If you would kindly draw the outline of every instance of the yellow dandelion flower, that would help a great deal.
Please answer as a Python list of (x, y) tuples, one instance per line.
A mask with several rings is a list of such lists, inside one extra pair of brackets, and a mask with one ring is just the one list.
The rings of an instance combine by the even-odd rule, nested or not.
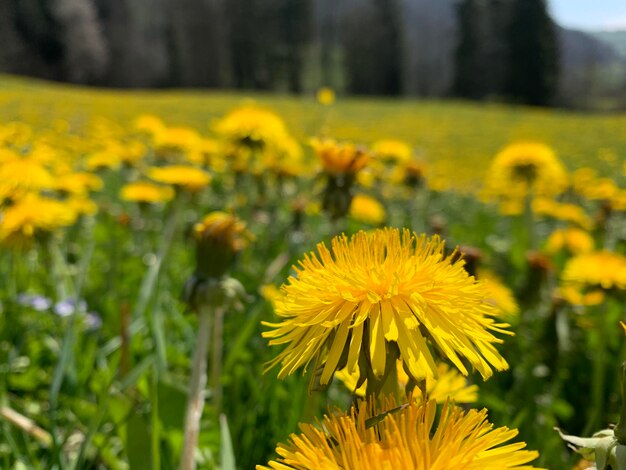
[(223, 118), (215, 123), (214, 130), (223, 138), (232, 143), (250, 147), (262, 147), (266, 145), (273, 145), (276, 141), (281, 140), (288, 134), (284, 121), (276, 114), (266, 109), (252, 105), (246, 105), (232, 111)]
[(386, 228), (376, 230), (369, 234), (361, 231), (349, 239), (344, 235), (333, 238), (330, 251), (323, 242), (317, 245), (317, 254), (312, 252), (295, 266), (296, 273), (283, 288), (284, 298), (277, 303), (276, 314), (283, 319), (279, 324), (264, 323), (275, 329), (262, 333), (274, 345), (287, 344), (285, 348), (269, 366), (282, 365), (278, 377), (283, 378), (316, 358), (318, 364), (324, 364), (319, 384), (327, 384), (336, 370), (345, 367), (353, 371), (358, 363), (368, 364), (374, 375), (379, 378), (384, 374), (388, 353), (396, 346), (407, 371), (416, 382), (430, 375), (437, 377), (437, 367), (430, 348), (436, 346), (465, 376), (469, 373), (460, 357), (464, 358), (486, 378), (492, 375), (491, 365), (501, 371), (509, 366), (493, 345), (502, 342), (489, 331), (508, 333), (506, 324), (497, 324), (492, 317), (497, 313), (494, 307), (483, 301), (485, 294), (484, 288), (465, 272), (462, 262), (444, 254), (444, 243), (436, 236), (430, 239), (402, 230)]
[(113, 145), (109, 145), (107, 148), (92, 153), (86, 158), (85, 165), (88, 170), (115, 169), (119, 168), (123, 162), (122, 158), (123, 150), (117, 146)]
[(8, 158), (0, 163), (0, 199), (19, 197), (27, 192), (36, 191), (43, 189), (51, 189), (54, 185), (54, 179), (50, 172), (37, 160), (33, 158), (24, 157), (14, 154), (13, 158)]
[[(457, 370), (452, 368), (446, 363), (440, 362), (438, 365), (438, 379), (428, 375), (426, 382), (427, 399), (433, 399), (440, 403), (444, 403), (448, 398), (455, 401), (455, 403), (472, 403), (477, 401), (478, 386), (474, 385), (469, 385), (466, 379)], [(336, 372), (335, 377), (343, 382), (344, 384), (351, 392), (360, 397), (365, 397), (367, 386), (367, 378), (360, 387), (359, 384), (359, 370), (358, 368), (350, 373), (346, 368)], [(404, 369), (401, 361), (397, 361), (398, 386), (404, 390), (409, 382), (409, 378)], [(412, 396), (416, 399), (421, 399), (421, 392), (419, 387), (415, 387), (412, 392)]]
[(586, 231), (573, 227), (555, 230), (548, 238), (546, 245), (546, 249), (548, 253), (555, 253), (565, 249), (570, 253), (575, 254), (580, 254), (593, 251), (594, 247), (594, 240)]
[(626, 289), (626, 257), (619, 254), (607, 251), (598, 251), (579, 255), (568, 260), (562, 274), (562, 282), (567, 283), (592, 286), (599, 286), (605, 289), (617, 288), (618, 289)]
[(142, 142), (137, 141), (129, 142), (129, 143), (122, 147), (120, 155), (120, 161), (128, 166), (135, 166), (146, 156), (147, 150), (146, 145)]
[(170, 187), (162, 186), (147, 182), (134, 182), (128, 184), (121, 188), (120, 193), (121, 200), (136, 202), (147, 203), (160, 203), (170, 201), (174, 196), (174, 190)]
[(83, 195), (91, 191), (97, 191), (103, 188), (103, 180), (94, 174), (86, 172), (73, 172), (58, 176), (54, 182), (54, 189), (70, 194), (77, 195)]
[(317, 102), (325, 106), (331, 106), (335, 101), (336, 97), (335, 93), (333, 89), (329, 87), (323, 87), (317, 90), (316, 96)]
[(585, 291), (584, 287), (579, 285), (565, 285), (558, 288), (555, 293), (557, 298), (561, 298), (571, 305), (588, 306), (599, 305), (604, 301), (605, 297), (604, 291), (601, 289), (593, 289)]
[[(538, 458), (538, 452), (524, 450), (525, 442), (505, 444), (517, 435), (517, 430), (502, 427), (496, 428), (487, 420), (487, 410), (470, 410), (466, 412), (446, 401), (438, 420), (436, 401), (420, 402), (414, 400), (383, 415), (375, 407), (362, 404), (358, 410), (353, 407), (348, 414), (338, 411), (313, 424), (300, 424), (301, 434), (291, 434), (288, 444), (278, 444), (276, 451), (279, 457), (265, 466), (258, 465), (256, 470), (301, 470), (320, 469), (329, 470), (352, 469), (374, 470), (381, 469), (425, 470), (499, 470), (511, 468), (529, 470), (535, 468), (526, 464)], [(391, 400), (384, 409), (389, 410), (394, 405)], [(370, 425), (372, 418), (376, 421), (374, 425)]]
[(379, 225), (383, 223), (386, 217), (386, 213), (383, 205), (374, 198), (363, 194), (357, 194), (352, 199), (349, 212), (349, 216), (358, 221), (374, 225)]
[(614, 195), (610, 201), (613, 210), (622, 212), (626, 212), (626, 189), (619, 189)]
[(163, 130), (165, 126), (161, 120), (161, 119), (153, 115), (145, 114), (137, 117), (134, 122), (134, 126), (138, 131), (150, 134), (155, 134)]
[(394, 168), (389, 177), (389, 182), (392, 184), (403, 184), (409, 187), (416, 188), (422, 186), (425, 180), (426, 166), (424, 162), (417, 160), (407, 160), (409, 161), (402, 162)]
[(172, 185), (191, 192), (196, 192), (207, 186), (211, 180), (210, 175), (204, 171), (191, 166), (177, 165), (171, 165), (162, 167), (153, 167), (148, 170), (147, 176), (151, 179), (157, 182)]
[(221, 143), (214, 139), (202, 138), (198, 145), (189, 151), (186, 155), (187, 160), (192, 163), (199, 165), (205, 165), (216, 171), (223, 172), (225, 168), (225, 161), (222, 154)]
[(195, 130), (182, 127), (175, 127), (171, 128), (162, 128), (154, 134), (154, 143), (155, 151), (158, 156), (166, 157), (172, 155), (185, 154), (194, 150), (201, 142), (201, 138)]
[(72, 197), (63, 202), (78, 216), (91, 216), (96, 214), (98, 210), (97, 204), (93, 200), (81, 195), (76, 196)]
[(372, 146), (372, 152), (376, 155), (377, 159), (375, 160), (382, 160), (383, 162), (396, 163), (407, 162), (411, 160), (413, 152), (410, 146), (405, 142), (399, 140), (389, 139), (376, 141)]
[(479, 267), (477, 275), (478, 279), (482, 282), (486, 290), (486, 301), (494, 305), (500, 312), (502, 316), (516, 316), (519, 312), (519, 307), (510, 288), (508, 288), (496, 274), (486, 269), (480, 269)]
[(546, 198), (538, 198), (533, 201), (532, 208), (533, 212), (538, 215), (550, 217), (554, 218), (554, 219), (573, 223), (586, 230), (590, 230), (593, 226), (593, 221), (585, 212), (583, 208), (574, 204), (562, 203)]
[(276, 301), (282, 298), (282, 293), (279, 288), (272, 284), (266, 284), (268, 285), (261, 286), (259, 290), (263, 298), (271, 304), (273, 308), (276, 308)]
[(620, 325), (621, 325), (623, 329), (625, 334), (626, 334), (626, 323), (625, 323), (622, 321), (620, 321)]
[(537, 196), (552, 196), (560, 193), (567, 187), (567, 177), (565, 169), (551, 148), (544, 144), (535, 142), (517, 142), (509, 145), (497, 154), (488, 170), (486, 182), (486, 193), (490, 196), (498, 198), (522, 198), (530, 194)]
[(313, 138), (310, 142), (321, 162), (325, 172), (332, 175), (351, 174), (355, 174), (365, 167), (370, 159), (368, 153), (362, 148), (350, 143), (339, 143), (331, 139), (322, 139)]
[(590, 184), (581, 189), (580, 193), (586, 198), (590, 200), (610, 200), (618, 193), (619, 189), (615, 182), (609, 178), (597, 178)]
[(52, 199), (43, 198), (35, 194), (29, 194), (5, 210), (0, 216), (0, 242), (9, 246), (19, 248), (28, 246), (35, 236), (45, 233), (49, 233), (74, 223), (77, 214), (68, 204)]

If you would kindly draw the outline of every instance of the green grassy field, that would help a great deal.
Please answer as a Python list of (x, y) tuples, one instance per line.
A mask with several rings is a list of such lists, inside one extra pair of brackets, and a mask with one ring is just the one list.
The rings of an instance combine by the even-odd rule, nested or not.
[[(251, 231), (229, 274), (241, 284), (236, 303), (221, 293), (205, 302), (225, 308), (222, 332), (216, 327), (209, 345), (209, 376), (196, 454), (199, 469), (246, 470), (276, 457), (276, 443), (285, 442), (301, 422), (313, 422), (333, 406), (345, 410), (357, 397), (338, 378), (325, 390), (308, 393), (312, 370), (278, 379), (278, 367), (267, 372), (267, 365), (282, 349), (261, 336), (277, 318), (277, 288), (294, 276), (298, 260), (343, 231), (347, 235), (389, 227), (404, 227), (445, 238), (447, 255), (461, 245), (468, 265), (455, 271), (461, 285), (446, 286), (447, 278), (412, 256), (403, 270), (387, 260), (388, 248), (361, 257), (362, 264), (335, 271), (336, 285), (326, 281), (311, 289), (310, 304), (330, 298), (320, 309), (361, 296), (379, 307), (383, 318), (400, 284), (425, 312), (451, 316), (424, 335), (425, 324), (404, 320), (416, 337), (425, 337), (436, 362), (451, 358), (431, 339), (468, 319), (454, 304), (472, 296), (477, 311), (487, 309), (515, 335), (495, 333), (497, 353), (488, 353), (495, 368), (501, 354), (510, 366), (484, 382), (470, 364), (467, 380), (448, 363), (461, 385), (479, 388), (464, 407), (488, 408), (490, 423), (519, 429), (518, 440), (541, 454), (532, 465), (558, 470), (571, 468), (579, 459), (566, 446), (553, 427), (585, 437), (617, 421), (620, 408), (619, 366), (626, 355), (623, 327), (626, 283), (626, 194), (625, 187), (626, 115), (596, 115), (501, 105), (440, 101), (339, 98), (332, 106), (321, 106), (314, 98), (218, 91), (121, 91), (74, 87), (6, 76), (0, 79), (0, 469), (176, 469), (182, 454), (186, 405), (200, 326), (196, 299), (199, 267), (210, 270), (225, 259), (215, 247), (195, 257), (203, 242), (196, 224), (213, 211), (233, 211)], [(290, 173), (276, 163), (279, 145), (294, 142), (282, 133), (272, 142), (273, 128), (261, 145), (249, 136), (218, 134), (214, 123), (239, 105), (253, 102), (277, 113), (256, 126), (281, 118), (298, 143), (296, 153), (314, 163)], [(368, 145), (380, 139), (398, 139), (410, 143), (408, 163), (362, 153), (358, 147), (329, 144), (330, 165), (308, 139), (321, 135)], [(536, 140), (552, 146), (565, 168), (543, 146), (528, 160), (508, 162), (509, 174), (489, 165), (502, 148), (517, 140)], [(516, 196), (517, 212), (484, 201), (482, 190), (486, 173), (504, 178), (502, 200)], [(195, 186), (153, 176), (171, 166), (181, 166), (205, 179)], [(164, 195), (162, 199), (132, 199), (123, 191), (139, 181)], [(409, 284), (397, 280), (414, 270), (425, 278)], [(573, 260), (583, 264), (572, 280), (564, 275)], [(318, 330), (335, 327), (327, 311), (318, 326)], [(353, 193), (366, 198), (360, 212), (354, 209)], [(386, 384), (400, 392), (399, 379), (392, 374)], [(394, 351), (393, 339), (384, 338), (385, 351)], [(598, 170), (601, 179), (589, 171), (570, 173), (584, 167)], [(525, 183), (523, 193), (506, 192)], [(139, 128), (135, 118), (150, 115)]]

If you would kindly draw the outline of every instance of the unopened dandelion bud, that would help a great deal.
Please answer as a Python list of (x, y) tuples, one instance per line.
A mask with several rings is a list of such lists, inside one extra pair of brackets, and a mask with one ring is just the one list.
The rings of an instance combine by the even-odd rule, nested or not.
[(215, 279), (221, 278), (232, 266), (238, 253), (246, 247), (251, 239), (251, 234), (246, 228), (245, 224), (234, 216), (223, 212), (212, 212), (194, 227), (194, 237), (196, 241), (196, 267), (194, 275), (200, 280)]

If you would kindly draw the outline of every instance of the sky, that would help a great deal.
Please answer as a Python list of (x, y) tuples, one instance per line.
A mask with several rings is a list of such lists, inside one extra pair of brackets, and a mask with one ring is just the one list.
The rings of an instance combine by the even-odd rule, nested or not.
[(549, 0), (550, 9), (553, 17), (561, 26), (577, 29), (588, 30), (615, 30), (622, 29), (626, 30), (626, 0)]

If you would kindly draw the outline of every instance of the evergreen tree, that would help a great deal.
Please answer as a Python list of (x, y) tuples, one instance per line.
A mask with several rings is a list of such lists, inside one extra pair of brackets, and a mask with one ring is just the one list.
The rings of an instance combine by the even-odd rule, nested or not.
[(556, 91), (559, 70), (556, 28), (548, 13), (545, 0), (513, 0), (511, 8), (511, 19), (507, 33), (507, 47), (508, 51), (506, 89), (507, 93), (513, 100), (532, 105), (547, 105), (551, 103)]
[(482, 9), (480, 0), (462, 0), (457, 6), (458, 41), (455, 53), (455, 76), (453, 88), (454, 95), (465, 98), (479, 99), (486, 95), (484, 71), (484, 60), (485, 50), (482, 31), (481, 18)]
[(401, 7), (399, 0), (366, 0), (355, 2), (355, 5), (344, 18), (342, 28), (343, 42), (346, 58), (349, 91), (359, 94), (398, 95), (402, 92), (402, 66), (403, 56), (402, 52)]

